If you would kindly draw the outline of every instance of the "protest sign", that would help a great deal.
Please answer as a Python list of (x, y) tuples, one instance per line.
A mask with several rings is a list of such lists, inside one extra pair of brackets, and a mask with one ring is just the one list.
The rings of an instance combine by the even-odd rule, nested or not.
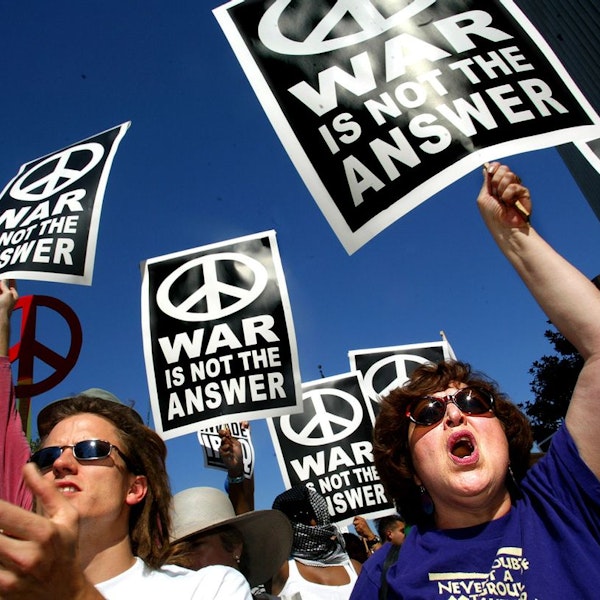
[(368, 408), (373, 411), (373, 418), (379, 413), (379, 399), (389, 393), (392, 389), (404, 385), (414, 370), (423, 364), (445, 360), (456, 359), (454, 352), (446, 339), (442, 341), (349, 351), (350, 369), (361, 373), (365, 396), (369, 399)]
[(287, 488), (302, 483), (312, 486), (325, 498), (333, 521), (343, 525), (351, 523), (354, 516), (361, 515), (367, 518), (377, 518), (393, 512), (393, 503), (387, 498), (373, 462), (372, 445), (372, 421), (361, 386), (359, 373), (349, 373), (302, 384), (304, 412), (267, 420), (284, 482)]
[(155, 427), (167, 439), (225, 422), (249, 420), (284, 414), (300, 409), (301, 388), (295, 335), (287, 291), (274, 232), (271, 231), (147, 260), (143, 265), (142, 300), (142, 326), (146, 367)]
[(600, 175), (600, 139), (596, 139), (588, 142), (579, 142), (575, 144), (578, 149), (596, 171)]
[(17, 176), (10, 181), (0, 195), (0, 274), (4, 277), (91, 285), (99, 223), (103, 199), (109, 173), (115, 153), (130, 124), (128, 122), (48, 155), (22, 165)]
[(238, 423), (225, 423), (200, 430), (197, 434), (199, 443), (204, 448), (205, 464), (208, 467), (226, 471), (228, 470), (220, 455), (221, 438), (218, 433), (222, 429), (229, 429), (232, 437), (239, 440), (242, 452), (243, 472), (244, 476), (248, 479), (252, 477), (254, 470), (254, 449), (251, 437), (250, 426), (245, 427)]
[(488, 160), (572, 141), (600, 137), (599, 118), (543, 39), (512, 0), (487, 0), (384, 2), (375, 0), (360, 2), (313, 0), (233, 0), (213, 11), (281, 141), (305, 183), (346, 250), (351, 253), (404, 214)]

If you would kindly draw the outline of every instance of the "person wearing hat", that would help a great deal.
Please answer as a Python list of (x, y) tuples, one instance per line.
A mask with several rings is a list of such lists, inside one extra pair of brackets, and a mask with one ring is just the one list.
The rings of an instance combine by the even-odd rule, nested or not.
[[(2, 451), (0, 457), (0, 498), (28, 510), (33, 510), (34, 499), (32, 491), (25, 485), (22, 475), (22, 468), (29, 460), (31, 453), (30, 444), (24, 432), (21, 418), (15, 404), (15, 391), (12, 379), (11, 365), (8, 356), (10, 332), (10, 317), (18, 296), (13, 280), (0, 280), (0, 398), (6, 398), (6, 403), (0, 403), (0, 423), (5, 425), (0, 430), (0, 447)], [(42, 409), (36, 419), (39, 433), (49, 430), (49, 421), (57, 403), (67, 399), (63, 398)], [(98, 398), (118, 404), (123, 404), (113, 393), (100, 388), (88, 388), (77, 395)], [(134, 409), (130, 413), (139, 423), (143, 423), (141, 416)]]
[(293, 541), (290, 556), (273, 579), (272, 589), (273, 593), (292, 598), (299, 593), (302, 600), (316, 600), (320, 598), (331, 600), (345, 600), (349, 598), (362, 566), (358, 561), (349, 558), (342, 535), (331, 521), (325, 498), (311, 487), (301, 484), (292, 487), (275, 498), (273, 508), (282, 511), (290, 520), (293, 530)]
[[(286, 516), (278, 510), (255, 510), (236, 515), (228, 495), (218, 489), (210, 487), (192, 487), (175, 494), (173, 498), (172, 515), (173, 524), (171, 554), (167, 562), (193, 569), (200, 569), (209, 565), (225, 565), (239, 569), (253, 588), (269, 582), (289, 556), (292, 543), (292, 528)], [(256, 593), (254, 598), (268, 598), (265, 594)]]
[[(0, 279), (0, 448), (0, 500), (4, 500), (27, 510), (33, 510), (34, 499), (32, 491), (25, 484), (22, 474), (23, 467), (29, 460), (31, 453), (30, 445), (25, 433), (21, 418), (16, 405), (15, 389), (13, 383), (11, 365), (9, 358), (10, 334), (10, 319), (15, 305), (18, 299), (18, 294), (15, 279)], [(123, 403), (112, 393), (99, 388), (91, 388), (80, 393), (79, 395), (99, 398), (119, 404)], [(49, 419), (53, 413), (56, 403), (52, 403), (49, 407), (43, 408), (38, 417), (38, 429), (40, 433), (49, 429)], [(142, 424), (142, 420), (137, 412), (131, 410), (131, 415)]]
[(27, 598), (42, 600), (53, 598), (127, 600), (138, 596), (150, 600), (172, 596), (178, 599), (207, 600), (225, 598), (247, 600), (251, 598), (249, 584), (237, 570), (224, 566), (212, 566), (197, 572), (165, 563), (169, 549), (171, 492), (165, 466), (166, 446), (158, 434), (143, 424), (141, 417), (131, 408), (106, 397), (80, 395), (55, 402), (44, 408), (37, 419), (42, 445), (22, 471), (25, 482), (35, 496), (37, 514), (0, 500), (0, 597), (4, 600)]

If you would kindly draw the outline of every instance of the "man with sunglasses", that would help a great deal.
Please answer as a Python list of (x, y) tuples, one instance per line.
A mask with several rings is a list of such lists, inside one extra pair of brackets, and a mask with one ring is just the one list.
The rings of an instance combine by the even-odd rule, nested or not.
[(531, 206), (529, 191), (507, 166), (494, 163), (485, 166), (483, 185), (478, 198), (479, 211), (497, 244), (551, 321), (578, 350), (584, 361), (563, 426), (555, 433), (548, 453), (529, 469), (532, 434), (527, 419), (488, 378), (471, 370), (465, 363), (451, 361), (420, 366), (405, 385), (383, 397), (374, 432), (374, 456), (379, 475), (411, 529), (397, 558), (389, 566), (386, 546), (365, 563), (351, 598), (358, 600), (375, 600), (381, 598), (467, 598), (475, 600), (597, 598), (600, 587), (600, 436), (600, 292), (591, 281), (555, 252), (528, 223)]
[(101, 598), (123, 600), (138, 596), (147, 599), (170, 597), (201, 600), (227, 598), (251, 600), (249, 585), (237, 570), (222, 566), (208, 567), (196, 572), (174, 566), (164, 566), (168, 550), (171, 492), (165, 467), (166, 447), (159, 435), (144, 425), (140, 416), (130, 407), (105, 398), (80, 395), (57, 401), (43, 409), (38, 416), (38, 430), (42, 439), (41, 446), (22, 471), (25, 482), (36, 498), (38, 515), (6, 502), (0, 502), (0, 599), (9, 600), (19, 598), (83, 600)]

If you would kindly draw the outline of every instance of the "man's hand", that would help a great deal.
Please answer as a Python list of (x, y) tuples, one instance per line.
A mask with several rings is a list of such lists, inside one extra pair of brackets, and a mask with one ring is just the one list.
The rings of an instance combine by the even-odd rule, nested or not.
[[(219, 451), (220, 456), (228, 471), (229, 477), (234, 478), (244, 475), (244, 470), (242, 448), (240, 441), (232, 435), (228, 428), (219, 430), (219, 435), (221, 439), (221, 445)], [(249, 422), (242, 422), (240, 425), (242, 429), (249, 429)]]
[(10, 318), (16, 302), (18, 298), (18, 294), (16, 288), (15, 280), (10, 279), (8, 280), (0, 279), (0, 356), (8, 356), (8, 352), (10, 343)]
[(370, 528), (366, 520), (361, 516), (355, 516), (353, 520), (353, 525), (358, 535), (368, 541), (373, 540), (376, 536), (374, 532)]
[(79, 560), (78, 545), (78, 515), (75, 509), (50, 482), (43, 478), (35, 466), (30, 463), (24, 467), (23, 478), (35, 495), (38, 507), (42, 510), (45, 516), (33, 513), (6, 502), (0, 500), (0, 599), (5, 600), (23, 600), (27, 599), (46, 600), (88, 600), (103, 598), (84, 576)]

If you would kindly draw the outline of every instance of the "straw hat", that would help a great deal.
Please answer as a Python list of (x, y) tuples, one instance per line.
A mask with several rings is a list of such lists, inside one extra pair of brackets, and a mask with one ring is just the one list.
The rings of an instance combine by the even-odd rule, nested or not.
[(277, 510), (256, 510), (236, 516), (231, 502), (227, 494), (218, 489), (210, 487), (194, 487), (185, 490), (174, 495), (172, 517), (173, 523), (171, 541), (181, 541), (192, 536), (208, 533), (213, 529), (225, 525), (234, 526), (242, 535), (244, 543), (244, 553), (248, 567), (246, 575), (251, 587), (264, 583), (272, 578), (289, 558), (293, 535), (290, 522), (284, 514)]
[[(40, 437), (44, 438), (50, 431), (55, 411), (58, 407), (71, 400), (72, 396), (55, 401), (44, 407), (39, 413), (37, 419), (37, 426)], [(108, 391), (100, 388), (91, 388), (76, 395), (77, 396), (87, 396), (122, 405), (129, 409), (134, 419), (140, 423), (143, 423), (141, 416), (133, 409), (122, 403), (115, 395)]]

